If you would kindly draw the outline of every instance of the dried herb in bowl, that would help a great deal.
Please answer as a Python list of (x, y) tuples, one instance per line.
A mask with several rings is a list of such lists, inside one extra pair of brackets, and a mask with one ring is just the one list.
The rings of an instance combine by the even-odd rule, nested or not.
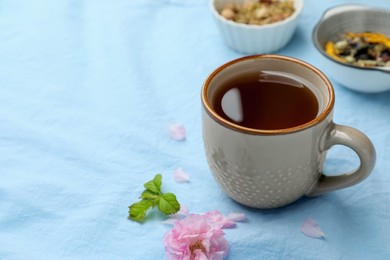
[(336, 42), (329, 41), (326, 45), (325, 48), (327, 54), (336, 60), (353, 65), (361, 67), (390, 67), (390, 38), (383, 34), (370, 32), (356, 33), (346, 32), (340, 40)]
[(240, 5), (232, 3), (228, 4), (221, 10), (220, 14), (225, 18), (234, 22), (246, 24), (261, 25), (273, 23), (284, 20), (292, 15), (295, 12), (293, 0), (249, 0)]

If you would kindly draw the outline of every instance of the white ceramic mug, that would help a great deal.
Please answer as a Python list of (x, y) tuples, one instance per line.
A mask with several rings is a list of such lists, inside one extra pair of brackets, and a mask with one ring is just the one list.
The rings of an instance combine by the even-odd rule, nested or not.
[[(328, 192), (348, 187), (358, 183), (368, 177), (375, 165), (376, 155), (374, 147), (370, 140), (361, 132), (351, 127), (338, 125), (333, 122), (334, 93), (332, 85), (325, 75), (312, 65), (294, 58), (276, 55), (257, 55), (244, 57), (227, 63), (216, 69), (206, 80), (202, 89), (202, 101), (203, 109), (202, 113), (203, 137), (206, 154), (210, 169), (222, 189), (229, 197), (242, 204), (257, 208), (275, 208), (289, 204), (304, 196), (315, 196)], [(309, 85), (319, 104), (319, 112), (316, 118), (309, 122), (291, 128), (274, 130), (266, 130), (247, 128), (228, 121), (216, 113), (211, 105), (211, 101), (217, 90), (234, 76), (247, 72), (264, 70), (273, 71), (291, 74), (310, 83)], [(360, 166), (354, 172), (333, 176), (327, 176), (321, 173), (327, 150), (337, 143), (349, 147), (356, 152), (360, 160)]]

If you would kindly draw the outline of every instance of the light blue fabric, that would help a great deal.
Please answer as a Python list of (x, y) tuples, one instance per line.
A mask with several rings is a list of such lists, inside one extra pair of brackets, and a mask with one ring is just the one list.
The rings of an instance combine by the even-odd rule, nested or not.
[[(316, 198), (306, 198), (281, 209), (264, 211), (245, 208), (228, 199), (216, 184), (207, 166), (201, 137), (200, 104), (200, 89), (207, 75), (219, 65), (243, 55), (225, 47), (210, 14), (208, 0), (59, 0), (53, 1), (1, 0), (0, 5), (0, 259), (165, 259), (162, 237), (170, 228), (160, 223), (165, 218), (154, 211), (143, 225), (128, 220), (128, 206), (137, 200), (143, 189), (142, 185), (157, 173), (163, 174), (163, 190), (176, 193), (179, 201), (195, 214), (217, 209), (223, 213), (244, 212), (248, 220), (225, 232), (230, 246), (229, 259), (390, 259), (390, 92), (370, 95), (352, 92), (333, 82), (336, 94), (335, 122), (358, 128), (371, 138), (377, 150), (377, 164), (371, 177), (359, 185)], [(323, 67), (311, 40), (311, 33), (322, 12), (333, 5), (350, 2), (367, 4), (365, 0), (337, 1), (321, 1), (307, 0), (296, 33), (289, 45), (277, 53), (296, 57), (312, 63), (326, 73), (332, 69)], [(337, 147), (330, 151), (326, 167), (328, 174), (353, 169), (358, 163), (356, 155), (347, 148)], [(326, 239), (311, 239), (300, 233), (300, 226), (307, 217), (316, 218), (326, 235)], [(167, 136), (167, 126), (173, 122), (180, 122), (187, 127), (187, 139), (183, 142), (176, 142)], [(173, 180), (172, 171), (181, 166), (191, 175), (190, 183), (178, 184)], [(371, 0), (368, 4), (389, 8), (390, 1)]]

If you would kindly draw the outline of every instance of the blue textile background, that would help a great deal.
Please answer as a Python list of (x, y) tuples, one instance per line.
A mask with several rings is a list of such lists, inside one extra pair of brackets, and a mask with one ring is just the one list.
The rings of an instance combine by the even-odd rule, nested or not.
[[(227, 214), (234, 211), (246, 213), (247, 221), (225, 231), (230, 245), (229, 259), (390, 259), (390, 92), (369, 95), (353, 92), (333, 82), (336, 94), (335, 122), (358, 128), (369, 136), (377, 149), (377, 164), (372, 176), (359, 185), (316, 198), (305, 198), (284, 208), (264, 211), (243, 207), (227, 198), (214, 181), (205, 158), (201, 136), (200, 106), (200, 89), (207, 75), (217, 67), (242, 55), (225, 46), (210, 15), (208, 0), (59, 0), (55, 1), (1, 0), (0, 5), (0, 259), (165, 259), (162, 237), (170, 228), (160, 223), (165, 218), (154, 210), (143, 225), (128, 220), (128, 206), (137, 200), (143, 189), (142, 185), (157, 173), (163, 173), (163, 190), (176, 193), (179, 201), (195, 214), (215, 209)], [(390, 2), (381, 0), (323, 1), (307, 0), (297, 30), (290, 44), (277, 53), (296, 57), (311, 63), (327, 73), (333, 68), (324, 68), (311, 41), (312, 29), (326, 8), (343, 3), (360, 3), (390, 8)], [(326, 171), (330, 173), (353, 169), (358, 163), (356, 155), (347, 148), (336, 147), (329, 152)], [(307, 217), (317, 219), (327, 239), (311, 239), (300, 233), (299, 227)], [(178, 143), (168, 137), (167, 126), (173, 122), (180, 122), (187, 127), (187, 140)], [(173, 180), (172, 171), (181, 166), (191, 175), (190, 183), (178, 184)]]

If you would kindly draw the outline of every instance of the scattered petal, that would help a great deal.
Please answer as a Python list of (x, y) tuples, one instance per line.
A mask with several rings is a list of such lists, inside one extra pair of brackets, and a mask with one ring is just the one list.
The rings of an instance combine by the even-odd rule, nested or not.
[(325, 235), (322, 230), (321, 231), (319, 224), (313, 219), (309, 218), (305, 220), (300, 229), (302, 233), (306, 235), (307, 236), (314, 238), (320, 238), (325, 237)]
[(169, 126), (169, 134), (171, 138), (177, 141), (181, 141), (185, 140), (186, 136), (186, 131), (185, 127), (181, 124), (178, 123), (174, 123)]
[(174, 178), (175, 181), (179, 183), (189, 182), (190, 178), (188, 173), (183, 170), (183, 168), (179, 167), (181, 168), (176, 169), (173, 174)]
[(213, 210), (213, 211), (206, 212), (204, 215), (209, 219), (210, 223), (217, 226), (221, 228), (227, 228), (235, 225), (235, 223), (234, 221), (229, 219), (223, 215), (217, 210)]
[(234, 221), (235, 222), (240, 222), (245, 220), (246, 218), (245, 214), (243, 213), (231, 212), (233, 213), (228, 214), (227, 218), (230, 220)]

